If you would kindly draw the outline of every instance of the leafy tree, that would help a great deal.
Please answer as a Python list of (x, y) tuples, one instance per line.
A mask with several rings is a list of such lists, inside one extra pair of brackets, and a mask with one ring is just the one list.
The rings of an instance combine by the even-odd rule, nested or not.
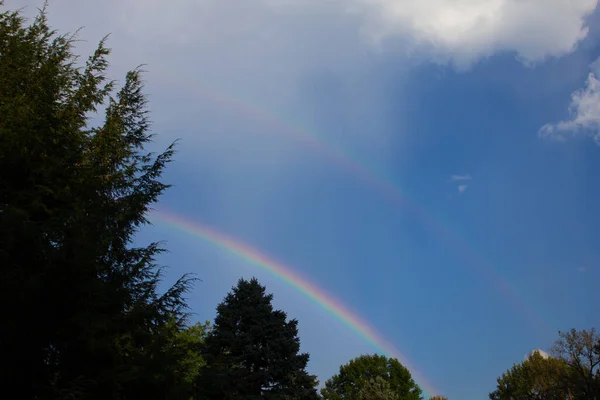
[[(157, 373), (161, 373), (168, 377), (168, 391), (165, 398), (174, 399), (193, 399), (197, 391), (196, 385), (201, 369), (205, 364), (202, 353), (209, 327), (209, 322), (195, 324), (181, 330), (176, 321), (172, 320), (157, 339), (158, 344), (169, 351), (155, 351), (156, 356), (153, 361), (158, 366)], [(150, 375), (151, 380), (156, 376)]]
[[(209, 332), (210, 322), (206, 321), (205, 323), (197, 323), (177, 332), (176, 339), (172, 346), (176, 349), (175, 354), (175, 364), (178, 367), (175, 374), (182, 382), (172, 386), (186, 394), (185, 398), (190, 398), (196, 393), (196, 384), (202, 368), (204, 367), (205, 363), (202, 353), (205, 345), (205, 341)], [(173, 398), (184, 398), (183, 396), (177, 396)]]
[[(595, 346), (594, 347), (594, 353), (595, 357), (600, 358), (600, 338), (598, 338), (598, 339)], [(599, 380), (600, 378), (600, 368), (598, 369), (596, 369), (595, 377), (596, 376)]]
[(401, 364), (398, 360), (380, 355), (362, 355), (341, 366), (339, 373), (328, 380), (321, 392), (324, 399), (341, 400), (347, 399), (352, 400), (363, 399), (367, 393), (373, 398), (407, 400), (413, 400), (422, 399), (422, 391), (412, 378), (408, 369)]
[(536, 350), (523, 362), (515, 365), (503, 374), (497, 381), (497, 389), (488, 396), (492, 400), (563, 400), (567, 398), (568, 391), (564, 383), (564, 378), (567, 372), (567, 365), (563, 360), (551, 357), (545, 357)]
[(319, 398), (315, 388), (317, 384), (316, 377), (309, 375), (305, 369), (310, 356), (306, 353), (298, 354), (300, 346), (298, 335), (297, 320), (286, 321), (286, 312), (274, 310), (271, 303), (273, 294), (266, 294), (266, 289), (254, 278), (249, 281), (240, 278), (239, 282), (218, 306), (214, 326), (206, 341), (206, 367), (202, 372), (200, 398), (217, 399), (314, 399)]
[[(128, 72), (121, 88), (115, 92), (115, 83), (106, 81), (109, 51), (103, 39), (83, 67), (78, 65), (78, 57), (72, 53), (75, 36), (61, 35), (50, 29), (44, 8), (28, 26), (19, 12), (3, 11), (0, 15), (0, 298), (2, 315), (0, 377), (4, 392), (18, 394), (21, 399), (69, 398), (86, 399), (145, 398), (168, 398), (176, 381), (177, 357), (170, 353), (173, 342), (184, 347), (185, 339), (176, 335), (184, 328), (186, 306), (183, 296), (192, 281), (184, 276), (164, 293), (157, 292), (162, 270), (153, 260), (162, 251), (157, 243), (139, 247), (132, 245), (137, 228), (147, 223), (146, 212), (168, 186), (158, 180), (173, 155), (173, 146), (155, 157), (144, 149), (151, 139), (140, 68)], [(89, 127), (88, 117), (104, 106), (104, 119), (99, 127)]]
[(392, 390), (389, 381), (380, 376), (376, 376), (365, 381), (358, 390), (357, 397), (364, 400), (399, 400), (398, 394)]
[(588, 331), (586, 330), (577, 331), (575, 328), (568, 332), (559, 332), (559, 338), (555, 343), (553, 349), (553, 354), (562, 359), (568, 366), (568, 371), (567, 382), (572, 395), (576, 398), (592, 400), (596, 400), (600, 399), (600, 350), (598, 347), (600, 344), (600, 337), (594, 328)]

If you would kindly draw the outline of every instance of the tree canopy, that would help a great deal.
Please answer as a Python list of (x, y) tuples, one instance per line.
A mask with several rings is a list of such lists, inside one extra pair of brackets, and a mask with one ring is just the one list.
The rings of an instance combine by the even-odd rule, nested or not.
[(571, 395), (577, 398), (583, 398), (595, 400), (600, 399), (600, 336), (593, 327), (592, 329), (579, 331), (574, 328), (568, 332), (559, 332), (559, 336), (554, 345), (552, 351), (554, 355), (564, 361), (568, 366), (568, 370), (567, 381), (570, 389)]
[(600, 400), (600, 340), (594, 328), (590, 330), (584, 330), (578, 331), (574, 329), (568, 332), (559, 332), (559, 338), (555, 341), (552, 351), (552, 356), (544, 356), (536, 351), (522, 363), (516, 364), (499, 378), (496, 390), (488, 396), (493, 400), (517, 400), (521, 399), (540, 400), (553, 399), (588, 400)]
[(339, 372), (327, 381), (321, 392), (324, 399), (339, 400), (356, 400), (364, 398), (402, 400), (412, 400), (422, 399), (420, 387), (415, 383), (408, 369), (401, 364), (398, 360), (375, 354), (376, 355), (362, 355), (341, 366)]
[(491, 400), (552, 400), (565, 399), (568, 393), (564, 381), (567, 372), (566, 368), (566, 364), (563, 360), (551, 357), (544, 357), (540, 352), (536, 351), (523, 362), (515, 365), (503, 374), (497, 381), (497, 389), (489, 395)]

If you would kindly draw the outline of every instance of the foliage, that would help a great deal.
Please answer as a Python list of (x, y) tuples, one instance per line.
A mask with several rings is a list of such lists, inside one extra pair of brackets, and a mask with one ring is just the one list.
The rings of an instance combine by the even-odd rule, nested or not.
[(577, 398), (595, 400), (600, 399), (600, 337), (597, 333), (594, 328), (588, 330), (578, 331), (574, 329), (568, 332), (559, 332), (559, 338), (555, 343), (553, 349), (553, 354), (563, 360), (568, 366), (567, 383), (570, 389), (571, 395)]
[(189, 397), (196, 393), (195, 387), (200, 371), (205, 364), (202, 354), (204, 347), (206, 338), (209, 332), (210, 322), (206, 321), (205, 323), (197, 323), (177, 332), (176, 339), (173, 344), (175, 351), (177, 363), (175, 364), (178, 368), (175, 375), (181, 380), (181, 385), (175, 385), (176, 388), (182, 386), (189, 395)]
[(177, 399), (192, 399), (197, 391), (196, 383), (201, 369), (205, 364), (202, 354), (210, 323), (207, 320), (204, 324), (197, 323), (181, 330), (174, 320), (169, 325), (172, 329), (166, 334), (161, 334), (160, 338), (163, 346), (170, 350), (165, 352), (156, 352), (164, 357), (154, 360), (159, 365), (170, 367), (168, 376), (171, 378), (168, 385), (169, 390), (166, 395), (166, 398)]
[[(0, 367), (3, 389), (24, 399), (65, 398), (167, 398), (177, 377), (173, 375), (181, 366), (171, 350), (193, 342), (177, 336), (184, 325), (186, 305), (183, 296), (192, 281), (185, 276), (164, 293), (158, 293), (161, 272), (154, 259), (162, 250), (156, 242), (139, 248), (132, 244), (137, 229), (146, 223), (146, 212), (168, 186), (158, 180), (173, 154), (172, 146), (156, 157), (143, 149), (151, 140), (140, 68), (129, 72), (122, 87), (115, 93), (115, 84), (106, 80), (109, 52), (103, 39), (83, 67), (77, 67), (78, 57), (72, 53), (75, 36), (58, 35), (48, 27), (45, 8), (28, 26), (19, 12), (0, 12), (0, 204), (0, 302), (2, 306), (3, 325), (0, 334), (1, 362)], [(107, 107), (100, 127), (90, 128), (88, 118), (101, 107)]]
[(273, 296), (265, 292), (265, 287), (260, 285), (256, 279), (246, 280), (240, 279), (238, 283), (218, 306), (214, 326), (206, 341), (206, 360), (207, 364), (202, 377), (204, 397), (211, 399), (317, 399), (316, 378), (304, 371), (309, 358), (307, 353), (298, 354), (300, 347), (297, 324), (297, 320), (286, 321), (286, 312), (274, 310), (271, 303)]
[(422, 399), (421, 395), (422, 391), (412, 378), (410, 372), (398, 360), (380, 355), (362, 355), (341, 366), (339, 373), (327, 381), (321, 392), (324, 399), (341, 400), (345, 399), (358, 400), (367, 393), (371, 396), (378, 392), (382, 399), (394, 399), (405, 400)]
[[(45, 9), (28, 25), (19, 12), (0, 12), (0, 301), (2, 305), (0, 380), (6, 393), (17, 393), (21, 399), (264, 399), (281, 400), (318, 399), (316, 377), (306, 373), (309, 354), (299, 353), (298, 322), (272, 306), (272, 297), (256, 279), (239, 281), (218, 307), (213, 329), (208, 322), (187, 325), (185, 294), (193, 280), (184, 276), (165, 292), (160, 294), (161, 269), (154, 260), (163, 251), (157, 242), (138, 247), (132, 243), (137, 230), (147, 222), (146, 213), (168, 186), (159, 179), (173, 155), (173, 145), (157, 156), (147, 151), (151, 136), (140, 68), (128, 72), (120, 89), (106, 79), (109, 51), (103, 39), (84, 65), (78, 67), (78, 58), (73, 52), (74, 35), (59, 35), (48, 26)], [(600, 400), (600, 338), (595, 330), (572, 331), (560, 334), (549, 359), (538, 352), (501, 374), (491, 400)], [(362, 355), (342, 366), (321, 391), (324, 399), (379, 400), (422, 400), (422, 394), (408, 370), (397, 360), (378, 355)], [(92, 128), (88, 119), (100, 109), (104, 109), (101, 125)], [(433, 396), (429, 400), (448, 400), (443, 396)]]
[(389, 381), (385, 379), (381, 376), (376, 376), (365, 381), (358, 390), (357, 397), (364, 400), (398, 400), (399, 398), (398, 394), (392, 390)]
[(567, 367), (563, 360), (551, 357), (544, 357), (537, 350), (523, 362), (515, 365), (503, 374), (497, 381), (497, 389), (489, 395), (491, 400), (518, 400), (522, 399), (539, 400), (552, 400), (565, 399), (567, 395), (567, 390), (564, 384), (564, 378), (567, 372)]

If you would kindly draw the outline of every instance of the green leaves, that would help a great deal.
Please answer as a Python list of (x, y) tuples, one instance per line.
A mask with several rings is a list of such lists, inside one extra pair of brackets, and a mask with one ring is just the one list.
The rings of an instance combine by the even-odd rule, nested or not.
[(328, 380), (321, 392), (324, 399), (341, 400), (345, 399), (356, 400), (369, 398), (388, 400), (416, 400), (421, 399), (421, 390), (412, 378), (410, 372), (398, 360), (375, 354), (376, 355), (363, 355), (352, 360), (348, 363), (340, 367), (339, 373)]
[(554, 355), (564, 361), (568, 365), (567, 383), (571, 394), (577, 398), (593, 399), (594, 400), (600, 399), (600, 351), (598, 351), (598, 346), (600, 342), (600, 337), (594, 328), (587, 330), (580, 330), (572, 329), (568, 332), (559, 332), (559, 337), (556, 341), (552, 350)]
[(594, 351), (599, 339), (594, 329), (578, 331), (574, 329), (565, 333), (559, 331), (559, 338), (555, 343), (552, 357), (544, 356), (536, 351), (523, 362), (514, 365), (499, 378), (496, 390), (489, 395), (491, 400), (552, 400), (577, 399), (593, 400), (600, 399), (600, 352)]
[(523, 362), (515, 365), (498, 379), (498, 385), (496, 391), (490, 393), (490, 399), (495, 400), (513, 399), (516, 400), (523, 399), (542, 400), (565, 399), (568, 394), (564, 381), (567, 372), (566, 365), (562, 360), (550, 357), (546, 358), (536, 351)]

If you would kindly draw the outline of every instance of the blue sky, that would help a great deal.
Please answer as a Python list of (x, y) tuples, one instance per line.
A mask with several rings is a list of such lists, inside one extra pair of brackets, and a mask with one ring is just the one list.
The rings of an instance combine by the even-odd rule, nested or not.
[[(600, 184), (600, 17), (596, 0), (413, 0), (341, 1), (251, 0), (240, 2), (178, 0), (170, 2), (131, 0), (87, 1), (51, 0), (49, 12), (51, 24), (62, 32), (84, 27), (77, 50), (87, 55), (103, 35), (110, 32), (112, 77), (122, 79), (124, 71), (144, 62), (157, 149), (180, 137), (176, 159), (164, 176), (173, 186), (157, 206), (213, 226), (291, 266), (368, 321), (405, 354), (414, 366), (450, 399), (483, 399), (494, 389), (496, 377), (534, 348), (548, 349), (560, 330), (597, 327), (600, 271)], [(159, 260), (170, 267), (167, 282), (189, 271), (202, 279), (188, 297), (198, 320), (213, 319), (216, 306), (239, 277), (256, 276), (275, 296), (275, 304), (300, 321), (302, 349), (311, 353), (309, 368), (323, 382), (351, 358), (374, 350), (363, 340), (286, 284), (184, 233), (159, 225), (140, 231), (139, 241), (164, 240), (170, 252)], [(397, 207), (388, 197), (292, 135), (292, 128), (314, 135), (392, 183), (415, 207)], [(248, 106), (263, 110), (280, 121), (275, 125), (248, 111)], [(435, 223), (433, 230), (413, 209), (422, 208)], [(215, 96), (247, 104), (246, 108), (216, 101)], [(25, 0), (28, 16), (42, 1)], [(9, 9), (23, 5), (22, 1), (6, 0)], [(510, 285), (513, 296), (499, 289), (503, 284)]]

